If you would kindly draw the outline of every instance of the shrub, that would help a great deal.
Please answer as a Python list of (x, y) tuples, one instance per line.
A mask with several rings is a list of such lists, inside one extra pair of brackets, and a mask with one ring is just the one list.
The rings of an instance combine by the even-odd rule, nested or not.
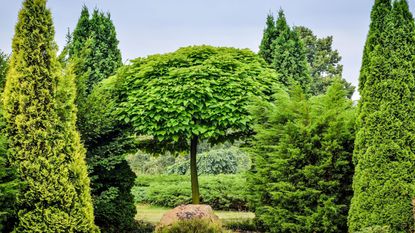
[(222, 233), (227, 231), (225, 230), (224, 230), (220, 224), (214, 223), (208, 220), (194, 219), (190, 220), (179, 221), (171, 226), (158, 228), (156, 229), (156, 233)]
[(299, 88), (288, 94), (282, 91), (275, 96), (275, 102), (269, 103), (258, 102), (253, 108), (253, 116), (259, 122), (254, 128), (257, 134), (251, 148), (255, 166), (249, 179), (250, 195), (259, 225), (269, 232), (347, 232), (347, 216), (351, 195), (351, 186), (353, 171), (352, 156), (354, 141), (354, 126), (355, 118), (351, 100), (346, 97), (346, 92), (341, 82), (337, 79), (325, 95), (309, 98), (305, 96)]
[(391, 231), (390, 227), (388, 226), (376, 226), (372, 227), (368, 227), (364, 229), (361, 231), (355, 232), (358, 233), (390, 233)]
[(251, 220), (238, 221), (234, 221), (226, 223), (224, 223), (224, 227), (227, 229), (240, 232), (240, 231), (245, 232), (257, 232), (257, 228), (254, 221), (250, 219)]
[[(175, 207), (184, 204), (190, 204), (192, 200), (191, 197), (190, 182), (187, 175), (141, 175), (136, 180), (136, 185), (132, 190), (137, 203), (143, 203), (166, 207)], [(246, 179), (241, 175), (219, 175), (215, 176), (200, 176), (200, 183), (204, 185), (201, 188), (201, 197), (202, 203), (210, 205), (213, 209), (220, 210), (247, 210), (247, 200), (245, 188), (246, 186)]]

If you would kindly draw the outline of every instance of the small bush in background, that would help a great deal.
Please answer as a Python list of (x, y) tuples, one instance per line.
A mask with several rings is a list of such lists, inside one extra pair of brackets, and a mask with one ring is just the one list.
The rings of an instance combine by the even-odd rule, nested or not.
[(156, 229), (156, 233), (222, 233), (227, 232), (226, 230), (222, 228), (222, 226), (216, 223), (213, 223), (207, 220), (195, 219), (190, 220), (180, 221), (171, 226), (158, 228)]

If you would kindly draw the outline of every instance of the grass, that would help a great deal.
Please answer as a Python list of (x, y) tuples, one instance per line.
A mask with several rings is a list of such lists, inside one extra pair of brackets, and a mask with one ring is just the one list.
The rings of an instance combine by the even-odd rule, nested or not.
[[(137, 212), (136, 219), (156, 224), (159, 222), (163, 215), (163, 214), (172, 209), (168, 208), (160, 207), (140, 204), (138, 205), (137, 206)], [(254, 213), (250, 212), (223, 211), (215, 211), (215, 213), (224, 223), (229, 222), (234, 222), (247, 220), (255, 218), (254, 217)]]

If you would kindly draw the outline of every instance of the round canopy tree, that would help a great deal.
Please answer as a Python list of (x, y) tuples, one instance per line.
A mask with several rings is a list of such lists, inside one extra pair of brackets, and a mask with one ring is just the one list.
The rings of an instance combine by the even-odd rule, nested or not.
[(155, 55), (144, 58), (133, 60), (132, 64), (120, 70), (117, 76), (112, 78), (122, 79), (123, 87), (120, 94), (123, 98), (119, 114), (120, 119), (131, 125), (136, 133), (152, 136), (147, 147), (157, 152), (166, 151), (184, 151), (190, 147), (190, 155), (192, 190), (192, 199), (194, 204), (199, 204), (199, 193), (196, 162), (196, 151), (198, 143), (202, 140), (207, 140), (212, 143), (236, 139), (250, 132), (249, 123), (251, 119), (246, 109), (247, 104), (251, 95), (267, 97), (271, 94), (271, 87), (273, 83), (278, 82), (278, 75), (272, 70), (267, 68), (266, 62), (250, 51), (231, 48), (219, 48), (208, 46), (193, 46), (180, 49), (175, 52), (162, 55)]

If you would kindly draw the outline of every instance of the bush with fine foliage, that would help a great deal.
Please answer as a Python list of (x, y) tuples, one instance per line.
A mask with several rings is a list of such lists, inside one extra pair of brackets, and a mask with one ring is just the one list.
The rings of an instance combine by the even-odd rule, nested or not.
[[(140, 175), (136, 181), (136, 186), (132, 189), (136, 202), (172, 208), (184, 204), (190, 204), (192, 201), (191, 196), (190, 183), (188, 176), (174, 175), (159, 175), (155, 176), (151, 175)], [(200, 176), (201, 190), (201, 203), (210, 205), (214, 210), (247, 210), (246, 179), (241, 175), (219, 175), (215, 176)]]
[(253, 142), (252, 152), (254, 161), (254, 168), (249, 180), (252, 202), (259, 225), (269, 232), (347, 232), (347, 215), (352, 194), (351, 187), (353, 172), (352, 156), (354, 140), (354, 128), (355, 116), (351, 101), (346, 97), (346, 93), (340, 81), (336, 81), (329, 89), (326, 95), (309, 98), (305, 96), (299, 88), (289, 94), (281, 90), (275, 97), (275, 102), (270, 103), (260, 101), (253, 107), (252, 111), (257, 123), (254, 128), (257, 133)]
[(162, 227), (156, 229), (156, 233), (222, 233), (227, 231), (225, 230), (224, 230), (220, 224), (216, 223), (212, 223), (211, 221), (207, 220), (195, 219), (191, 219), (193, 220), (189, 220), (179, 221), (174, 224), (170, 226)]

